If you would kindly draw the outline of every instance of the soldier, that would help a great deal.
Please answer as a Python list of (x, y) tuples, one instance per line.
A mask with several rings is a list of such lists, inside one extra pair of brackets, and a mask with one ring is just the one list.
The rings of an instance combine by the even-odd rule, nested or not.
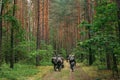
[(57, 57), (55, 56), (53, 56), (51, 61), (54, 66), (54, 70), (56, 71), (57, 67)]
[(74, 70), (75, 65), (76, 67), (76, 63), (75, 56), (73, 55), (69, 55), (68, 59), (70, 64), (70, 68), (72, 71), (73, 73)]
[(64, 61), (63, 56), (62, 58), (59, 54), (58, 56), (56, 56), (52, 57), (52, 62), (54, 66), (54, 68), (55, 72), (58, 68), (59, 71), (61, 71), (61, 67), (62, 68), (65, 66), (63, 65)]

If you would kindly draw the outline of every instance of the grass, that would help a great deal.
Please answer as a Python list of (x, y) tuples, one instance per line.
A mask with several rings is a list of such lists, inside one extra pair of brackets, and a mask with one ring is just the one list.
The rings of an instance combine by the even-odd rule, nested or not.
[[(101, 65), (102, 66), (85, 66), (85, 65), (81, 63), (82, 64), (80, 64), (82, 68), (90, 77), (95, 78), (99, 80), (99, 79), (102, 80), (102, 79), (106, 80), (113, 79), (114, 80), (112, 76), (112, 70), (107, 70), (105, 66)], [(120, 67), (119, 68), (120, 70)]]
[(0, 80), (41, 80), (42, 77), (46, 74), (51, 71), (53, 67), (51, 66), (39, 66), (37, 67), (33, 65), (18, 64), (15, 65), (14, 69), (10, 69), (8, 65), (5, 64), (1, 66), (0, 73)]
[[(16, 63), (14, 69), (10, 69), (9, 66), (10, 65), (5, 64), (1, 66), (0, 69), (0, 80), (42, 80), (42, 79), (46, 74), (51, 73), (52, 73), (53, 69), (53, 66), (41, 66), (37, 67), (33, 65), (17, 64)], [(101, 69), (100, 71), (97, 66), (85, 66), (85, 65), (81, 63), (79, 64), (81, 67), (90, 77), (94, 78), (103, 79), (107, 77), (105, 76), (110, 76), (111, 72), (112, 71)], [(63, 72), (62, 74), (57, 76), (57, 75), (53, 77), (62, 77), (63, 80), (67, 79), (69, 78), (63, 75), (67, 75), (65, 74), (69, 75), (69, 71), (68, 68), (63, 68), (65, 69), (61, 71)], [(79, 74), (78, 70), (77, 72), (76, 70), (76, 75)], [(119, 68), (120, 70), (120, 65)]]
[(38, 72), (37, 68), (35, 66), (31, 65), (30, 65), (16, 64), (14, 68), (15, 69), (10, 69), (8, 65), (5, 64), (1, 66), (0, 76), (0, 80), (25, 80), (25, 77), (37, 74)]
[(39, 66), (41, 67), (37, 67), (37, 70), (40, 72), (35, 75), (28, 78), (28, 80), (31, 80), (29, 79), (34, 80), (42, 80), (40, 79), (52, 70), (52, 66)]
[(98, 76), (97, 67), (95, 66), (83, 66), (82, 68), (90, 77), (94, 78)]

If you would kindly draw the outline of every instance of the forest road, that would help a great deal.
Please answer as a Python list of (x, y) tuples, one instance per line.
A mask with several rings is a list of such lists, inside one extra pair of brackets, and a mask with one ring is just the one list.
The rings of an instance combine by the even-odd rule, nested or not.
[(87, 73), (85, 73), (83, 69), (77, 64), (75, 68), (75, 71), (73, 72), (70, 70), (69, 63), (65, 61), (64, 64), (65, 67), (59, 72), (60, 71), (56, 71), (52, 70), (49, 74), (48, 72), (47, 74), (43, 76), (42, 80), (91, 80), (93, 79), (89, 77)]

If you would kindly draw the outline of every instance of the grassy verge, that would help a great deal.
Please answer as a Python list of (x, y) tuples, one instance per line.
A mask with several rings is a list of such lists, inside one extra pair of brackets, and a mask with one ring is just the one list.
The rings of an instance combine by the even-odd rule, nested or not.
[(18, 64), (16, 64), (14, 69), (10, 69), (8, 65), (5, 64), (1, 66), (0, 71), (0, 80), (41, 80), (41, 78), (47, 74), (47, 73), (51, 71), (53, 67), (51, 66), (41, 66), (37, 67), (33, 65)]
[[(114, 79), (112, 75), (112, 70), (108, 70), (104, 67), (106, 66), (99, 68), (101, 67), (95, 66), (85, 66), (84, 64), (80, 63), (80, 64), (82, 68), (90, 77), (101, 80), (104, 79), (105, 80)], [(119, 68), (120, 70), (120, 67)]]
[(97, 67), (95, 66), (83, 66), (82, 68), (90, 77), (95, 78), (98, 76)]
[(1, 66), (0, 73), (0, 80), (27, 80), (25, 78), (28, 76), (34, 75), (38, 73), (39, 72), (37, 68), (35, 66), (31, 65), (30, 65), (16, 64), (14, 69), (10, 69), (8, 66), (8, 65), (5, 64)]
[(37, 70), (40, 71), (35, 75), (33, 75), (27, 78), (26, 80), (42, 80), (42, 76), (43, 77), (47, 74), (51, 72), (53, 67), (51, 66), (39, 66), (38, 68), (37, 66)]

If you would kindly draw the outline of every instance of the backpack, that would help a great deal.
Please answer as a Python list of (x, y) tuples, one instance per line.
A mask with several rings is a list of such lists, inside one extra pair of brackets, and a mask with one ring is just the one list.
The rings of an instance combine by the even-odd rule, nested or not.
[(71, 61), (75, 60), (74, 59), (74, 56), (70, 56), (69, 59)]
[(62, 61), (61, 57), (58, 57), (57, 60), (57, 62), (62, 62)]

